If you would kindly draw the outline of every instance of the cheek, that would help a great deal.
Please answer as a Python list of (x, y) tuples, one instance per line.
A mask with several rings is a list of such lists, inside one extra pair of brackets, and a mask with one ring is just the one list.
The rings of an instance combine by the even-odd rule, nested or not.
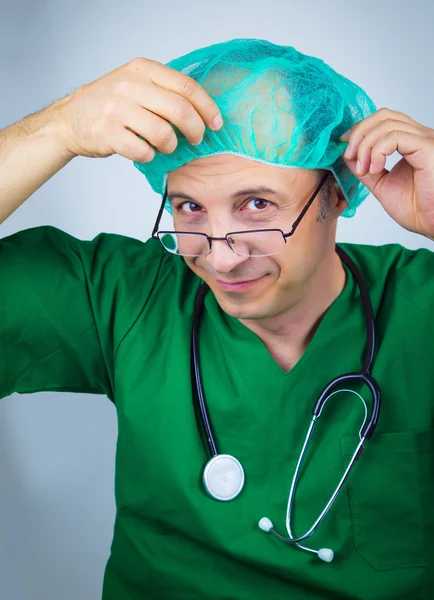
[(300, 245), (294, 242), (293, 238), (289, 238), (286, 246), (284, 252), (274, 257), (275, 262), (278, 266), (281, 273), (281, 277), (291, 277), (296, 276), (301, 267), (305, 253)]
[(183, 258), (186, 264), (193, 272), (197, 273), (201, 270), (199, 266), (196, 265), (196, 261), (194, 259), (190, 258), (184, 256)]
[(206, 257), (191, 258), (183, 257), (186, 264), (195, 274), (201, 278), (207, 280), (210, 273), (210, 269), (206, 267)]
[[(312, 273), (329, 251), (330, 245), (334, 246), (334, 238), (325, 223), (318, 223), (314, 213), (305, 216), (307, 221), (302, 222), (293, 237), (288, 238), (288, 242), (284, 252), (278, 257), (282, 272), (282, 276), (287, 276), (291, 278), (296, 282), (300, 282), (309, 278)], [(306, 217), (310, 217), (310, 221)]]
[(275, 257), (276, 268), (279, 274), (277, 285), (282, 288), (295, 287), (293, 286), (303, 285), (310, 276), (314, 268), (316, 252), (311, 247), (305, 248), (301, 245), (292, 245), (286, 248), (285, 253)]

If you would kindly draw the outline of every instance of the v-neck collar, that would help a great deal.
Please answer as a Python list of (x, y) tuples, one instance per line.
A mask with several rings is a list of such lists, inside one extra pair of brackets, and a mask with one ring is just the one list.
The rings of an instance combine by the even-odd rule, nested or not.
[[(258, 376), (264, 367), (267, 375), (280, 380), (287, 380), (297, 377), (298, 373), (303, 370), (306, 363), (310, 363), (313, 355), (319, 352), (327, 352), (330, 343), (338, 337), (342, 341), (341, 335), (346, 320), (351, 319), (354, 306), (360, 304), (360, 309), (363, 316), (363, 309), (361, 297), (352, 273), (346, 265), (342, 263), (346, 273), (346, 279), (343, 289), (324, 313), (316, 330), (308, 346), (296, 364), (288, 371), (284, 371), (272, 356), (258, 335), (252, 331), (236, 318), (229, 315), (222, 310), (212, 292), (208, 293), (205, 299), (205, 305), (206, 311), (213, 323), (216, 334), (220, 336), (223, 347), (227, 348), (227, 357), (233, 369), (238, 372), (238, 366), (243, 360), (254, 361), (258, 366)], [(230, 342), (236, 339), (236, 343), (226, 343), (229, 337)]]

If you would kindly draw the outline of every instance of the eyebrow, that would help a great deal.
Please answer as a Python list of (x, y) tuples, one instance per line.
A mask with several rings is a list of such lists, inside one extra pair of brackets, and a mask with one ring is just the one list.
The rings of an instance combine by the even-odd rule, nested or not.
[[(284, 195), (271, 188), (263, 186), (258, 187), (242, 189), (232, 194), (231, 199), (236, 199), (242, 196), (251, 195), (264, 194), (273, 195), (278, 197)], [(193, 198), (182, 192), (174, 191), (169, 193), (167, 197), (171, 201), (176, 198), (177, 198), (193, 202), (197, 201)]]

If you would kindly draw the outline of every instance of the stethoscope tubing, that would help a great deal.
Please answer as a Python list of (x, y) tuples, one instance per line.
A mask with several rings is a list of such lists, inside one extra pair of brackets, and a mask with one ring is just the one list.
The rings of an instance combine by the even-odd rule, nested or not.
[[(318, 418), (321, 414), (324, 404), (335, 388), (343, 384), (360, 382), (368, 386), (372, 394), (373, 400), (372, 407), (368, 418), (361, 431), (361, 437), (368, 439), (372, 436), (378, 421), (381, 403), (379, 386), (371, 375), (371, 371), (375, 353), (376, 338), (374, 314), (368, 290), (362, 274), (353, 260), (340, 246), (336, 244), (336, 252), (344, 263), (348, 266), (356, 281), (362, 298), (367, 336), (367, 341), (363, 357), (362, 371), (344, 374), (334, 379), (325, 387), (315, 404), (312, 411), (314, 418)], [(200, 287), (195, 299), (191, 338), (191, 360), (193, 401), (199, 412), (201, 424), (203, 429), (210, 456), (214, 457), (219, 454), (215, 440), (212, 424), (203, 390), (200, 368), (200, 353), (198, 341), (199, 335), (200, 317), (203, 309), (204, 299), (210, 288), (204, 282)]]
[(203, 309), (203, 304), (205, 296), (209, 290), (209, 287), (203, 283), (196, 296), (194, 309), (191, 342), (192, 369), (193, 393), (193, 397), (196, 405), (199, 409), (200, 416), (208, 447), (211, 457), (216, 457), (218, 453), (206, 402), (203, 391), (200, 369), (200, 354), (198, 340), (199, 337), (198, 332), (201, 313)]

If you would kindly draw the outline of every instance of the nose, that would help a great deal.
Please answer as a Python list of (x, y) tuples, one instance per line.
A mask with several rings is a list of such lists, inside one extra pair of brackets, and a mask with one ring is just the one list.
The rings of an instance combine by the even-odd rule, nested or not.
[(228, 273), (235, 267), (246, 261), (250, 257), (239, 256), (230, 248), (226, 240), (212, 240), (210, 253), (206, 257), (206, 259), (215, 271), (221, 273)]

